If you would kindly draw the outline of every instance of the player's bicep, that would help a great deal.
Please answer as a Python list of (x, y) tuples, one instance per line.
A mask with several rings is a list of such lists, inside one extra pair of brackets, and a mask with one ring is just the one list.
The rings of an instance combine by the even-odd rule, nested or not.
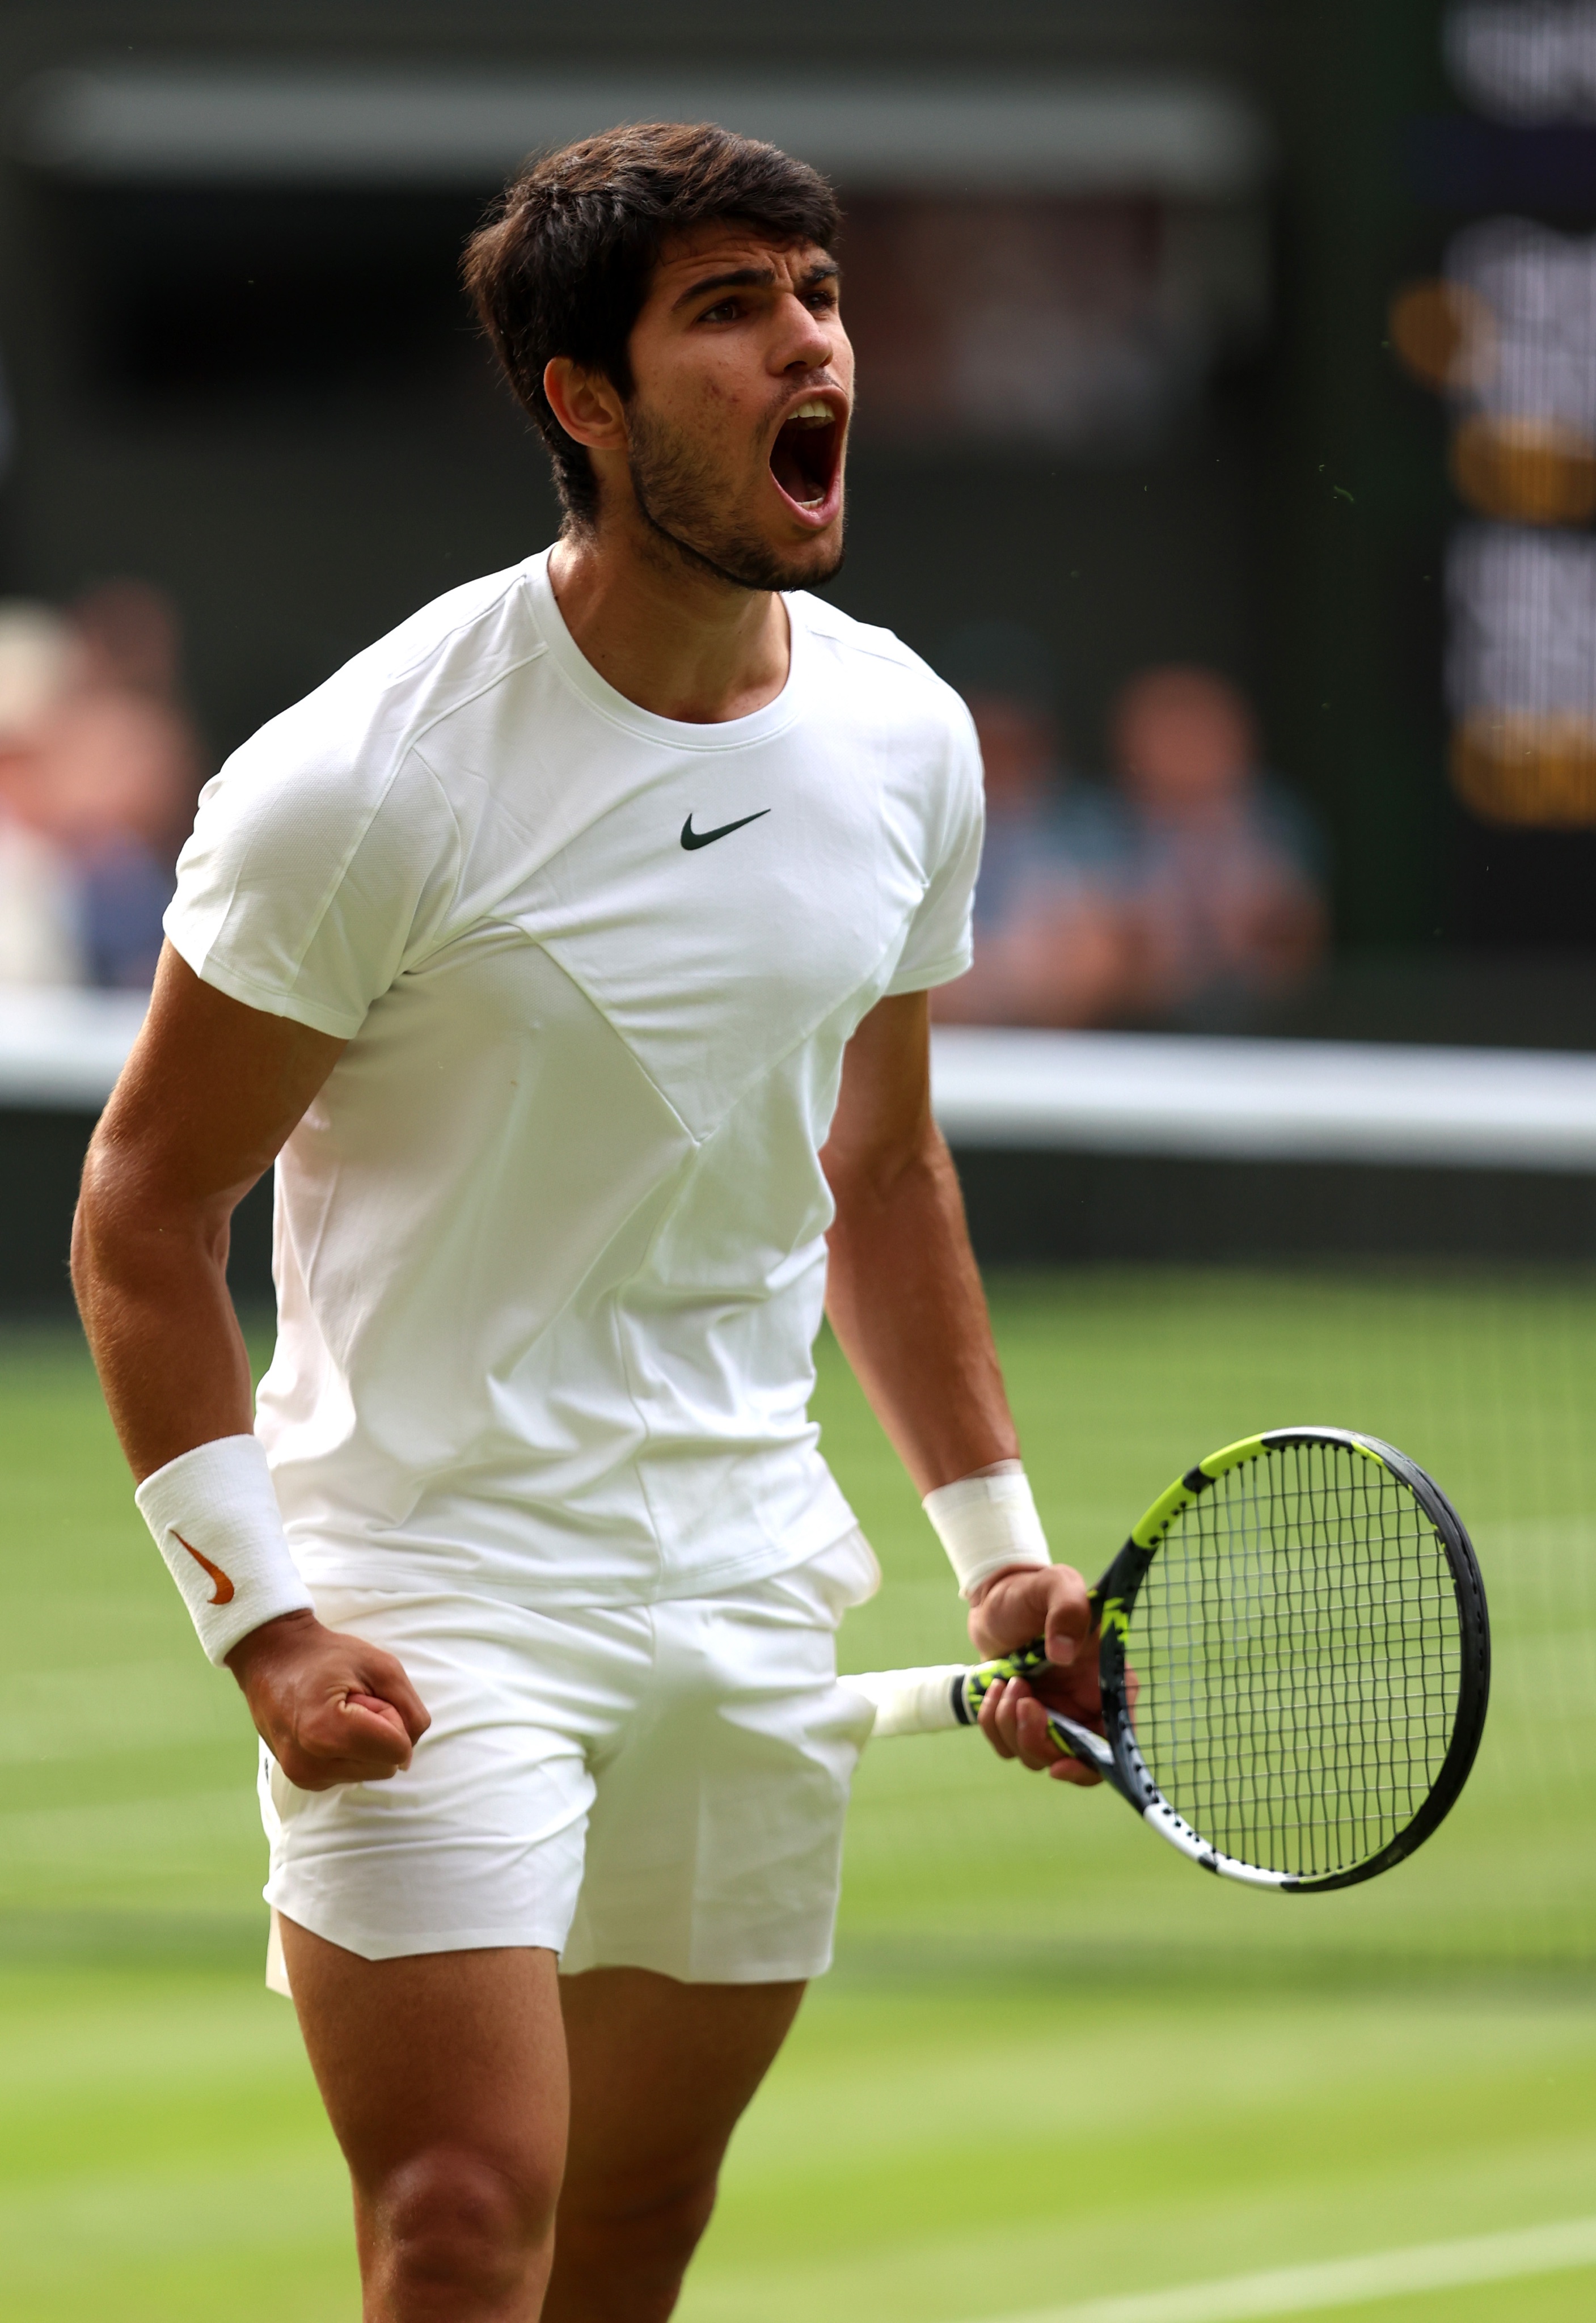
[(821, 1161), (835, 1192), (850, 1177), (890, 1178), (914, 1159), (935, 1133), (931, 1113), (928, 994), (919, 991), (883, 998), (862, 1020), (845, 1052), (839, 1096)]
[(154, 1207), (231, 1207), (270, 1166), (326, 1079), (345, 1043), (300, 1023), (248, 1006), (201, 980), (169, 943), (162, 953), (147, 1019), (96, 1134), (85, 1182), (89, 1190), (110, 1177), (137, 1180), (142, 1201)]

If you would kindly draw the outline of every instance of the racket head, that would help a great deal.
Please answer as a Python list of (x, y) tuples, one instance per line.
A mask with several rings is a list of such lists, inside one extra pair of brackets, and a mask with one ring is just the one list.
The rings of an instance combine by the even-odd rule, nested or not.
[(1464, 1526), (1442, 1490), (1416, 1462), (1380, 1439), (1337, 1428), (1274, 1429), (1213, 1453), (1159, 1497), (1099, 1584), (1104, 1721), (1123, 1792), (1154, 1827), (1202, 1866), (1237, 1881), (1301, 1894), (1342, 1888), (1377, 1876), (1408, 1857), (1438, 1826), (1460, 1794), (1480, 1746), (1490, 1692), (1490, 1634), (1483, 1584)]

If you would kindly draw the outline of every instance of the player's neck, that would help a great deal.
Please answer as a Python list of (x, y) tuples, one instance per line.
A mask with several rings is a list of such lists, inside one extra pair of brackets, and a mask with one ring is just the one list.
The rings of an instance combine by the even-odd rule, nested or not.
[(671, 554), (652, 538), (631, 538), (624, 526), (605, 526), (599, 533), (563, 537), (550, 556), (550, 579), (564, 623), (583, 656), (621, 695), (653, 714), (684, 722), (717, 723), (752, 714), (775, 698), (785, 684), (790, 658), (789, 627), (782, 600), (772, 592), (738, 588)]

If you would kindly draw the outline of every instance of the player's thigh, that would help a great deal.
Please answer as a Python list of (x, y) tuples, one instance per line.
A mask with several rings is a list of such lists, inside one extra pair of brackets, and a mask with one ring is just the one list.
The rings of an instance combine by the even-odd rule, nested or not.
[(548, 1950), (524, 1948), (443, 1951), (369, 1960), (283, 1919), (282, 1933), (289, 1978), (312, 2068), (353, 2181), (364, 2224), (430, 2166), (491, 2175), (512, 2196), (512, 2230), (536, 2236), (553, 2207), (563, 2171), (569, 2110), (565, 2045), (555, 1955)]
[(793, 2025), (805, 1988), (803, 1983), (690, 1984), (640, 1968), (605, 1968), (566, 1978), (561, 1987), (572, 2083), (570, 2143), (560, 2230), (585, 2217), (613, 2225), (683, 2202), (691, 2213), (696, 2197), (710, 2200), (728, 2140)]

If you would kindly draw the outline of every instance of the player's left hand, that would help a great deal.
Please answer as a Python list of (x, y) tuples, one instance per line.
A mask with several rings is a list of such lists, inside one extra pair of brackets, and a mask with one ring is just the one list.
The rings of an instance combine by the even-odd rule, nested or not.
[(995, 1658), (1043, 1636), (1051, 1666), (1030, 1682), (1017, 1679), (993, 1685), (983, 1701), (977, 1722), (998, 1755), (1070, 1784), (1092, 1787), (1103, 1779), (1096, 1771), (1062, 1750), (1053, 1739), (1045, 1716), (1048, 1706), (1097, 1731), (1103, 1730), (1095, 1637), (1086, 1582), (1073, 1567), (1018, 1567), (990, 1581), (971, 1609), (968, 1626), (972, 1642), (984, 1658)]

